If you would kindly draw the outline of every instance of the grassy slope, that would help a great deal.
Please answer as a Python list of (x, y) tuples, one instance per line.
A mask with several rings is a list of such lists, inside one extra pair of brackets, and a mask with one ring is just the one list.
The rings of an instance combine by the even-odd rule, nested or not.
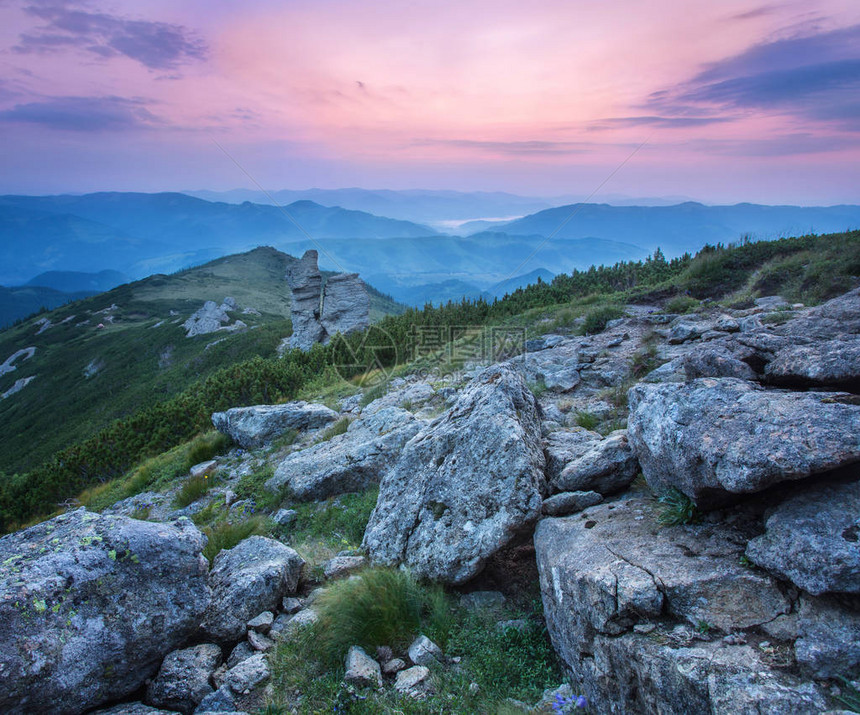
[[(289, 295), (284, 279), (285, 267), (292, 258), (269, 247), (222, 259), (170, 276), (157, 275), (38, 316), (49, 318), (55, 325), (38, 336), (35, 317), (0, 333), (0, 362), (19, 349), (32, 346), (38, 349), (33, 359), (19, 363), (15, 371), (0, 377), (0, 394), (8, 390), (17, 379), (35, 375), (36, 379), (19, 393), (0, 402), (0, 421), (6, 429), (0, 454), (0, 471), (12, 472), (29, 470), (57, 451), (92, 434), (115, 419), (177, 394), (193, 381), (226, 366), (256, 356), (272, 357), (280, 340), (289, 333)], [(222, 333), (186, 338), (181, 323), (206, 300), (221, 302), (225, 296), (235, 297), (241, 310), (231, 316), (247, 323), (252, 329), (238, 334)], [(399, 306), (371, 291), (372, 319), (397, 310)], [(116, 303), (115, 322), (100, 330), (96, 327), (105, 317), (96, 313)], [(92, 362), (104, 364), (100, 371), (88, 379), (83, 372)], [(261, 315), (241, 315), (243, 308), (254, 307)]]

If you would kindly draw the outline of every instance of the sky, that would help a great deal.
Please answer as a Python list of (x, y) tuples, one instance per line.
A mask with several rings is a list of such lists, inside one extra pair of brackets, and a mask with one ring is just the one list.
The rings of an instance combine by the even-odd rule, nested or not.
[(860, 8), (858, 0), (811, 0), (780, 2), (673, 0), (394, 1), (290, 0), (149, 0), (145, 3), (120, 0), (0, 0), (0, 193), (77, 193), (100, 190), (141, 191), (252, 188), (415, 188), (500, 191), (539, 196), (573, 195), (686, 196), (709, 203), (757, 202), (820, 205), (860, 202)]

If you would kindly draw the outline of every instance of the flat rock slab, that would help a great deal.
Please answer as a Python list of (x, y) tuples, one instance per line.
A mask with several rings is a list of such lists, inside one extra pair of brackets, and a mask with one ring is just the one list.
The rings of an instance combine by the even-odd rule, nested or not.
[(394, 463), (403, 445), (420, 430), (425, 423), (406, 410), (395, 407), (388, 407), (352, 422), (345, 433), (289, 455), (278, 466), (273, 477), (266, 484), (266, 488), (277, 492), (288, 486), (294, 498), (306, 500), (323, 499), (341, 493), (362, 491), (379, 482)]
[(813, 343), (809, 345), (794, 345), (779, 350), (772, 361), (767, 366), (765, 372), (767, 379), (774, 384), (800, 386), (824, 386), (854, 388), (860, 383), (860, 336), (851, 336), (846, 338)]
[(656, 493), (665, 493), (674, 487), (688, 496), (701, 508), (711, 508), (730, 503), (740, 495), (758, 492), (780, 482), (801, 479), (857, 462), (860, 458), (860, 409), (851, 396), (842, 393), (792, 392), (765, 389), (745, 381), (732, 378), (700, 378), (685, 384), (638, 384), (629, 391), (630, 413), (628, 421), (628, 436), (648, 484)]
[(118, 516), (105, 516), (79, 509), (0, 539), (0, 711), (7, 713), (77, 713), (134, 692), (157, 671), (162, 658), (193, 634), (210, 601), (206, 560), (200, 555), (206, 539), (187, 518), (174, 524), (151, 523)]
[(772, 511), (766, 520), (765, 533), (749, 542), (745, 554), (757, 565), (790, 581), (813, 595), (820, 595), (828, 592), (860, 594), (860, 481), (846, 484), (833, 484), (813, 488), (785, 501)]
[(498, 365), (485, 369), (464, 388), (454, 406), (444, 415), (428, 425), (405, 445), (398, 461), (382, 480), (378, 502), (366, 529), (363, 544), (373, 562), (388, 564), (407, 564), (419, 576), (459, 585), (481, 571), (486, 560), (539, 518), (544, 485), (544, 461), (537, 404), (522, 377), (508, 366)]
[(277, 405), (262, 405), (235, 408), (212, 414), (212, 422), (217, 429), (245, 449), (253, 449), (263, 446), (279, 436), (291, 430), (297, 431), (320, 428), (338, 419), (338, 413), (323, 405), (298, 401)]

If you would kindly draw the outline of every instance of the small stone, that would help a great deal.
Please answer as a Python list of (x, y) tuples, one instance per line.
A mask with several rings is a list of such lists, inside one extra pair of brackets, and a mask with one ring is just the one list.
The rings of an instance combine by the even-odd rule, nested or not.
[(238, 495), (232, 489), (227, 489), (224, 494), (225, 506), (229, 508), (238, 498)]
[(276, 618), (272, 626), (267, 635), (271, 639), (276, 641), (288, 629), (288, 625), (291, 618), (288, 614), (280, 613)]
[(547, 515), (552, 516), (563, 516), (579, 512), (591, 506), (595, 506), (603, 501), (603, 496), (595, 491), (572, 491), (557, 494), (544, 500), (542, 504), (542, 512)]
[(326, 589), (322, 587), (317, 588), (312, 590), (308, 595), (305, 600), (305, 606), (309, 606), (313, 604), (324, 592), (325, 594)]
[(240, 641), (231, 652), (227, 662), (228, 669), (237, 665), (241, 662), (249, 658), (255, 654), (254, 650), (247, 641)]
[(382, 672), (386, 675), (390, 676), (400, 672), (401, 671), (406, 669), (407, 664), (402, 658), (394, 658), (385, 662), (382, 666)]
[(302, 601), (295, 597), (285, 597), (282, 602), (282, 612), (289, 614), (293, 614), (302, 609), (303, 605)]
[(282, 527), (287, 527), (291, 525), (296, 521), (298, 514), (296, 510), (290, 509), (279, 509), (273, 516), (272, 518), (275, 523)]
[(218, 464), (217, 460), (209, 460), (195, 465), (190, 468), (189, 473), (192, 478), (197, 478), (205, 476), (211, 476)]
[(215, 691), (211, 693), (201, 700), (194, 713), (223, 713), (236, 712), (236, 704), (231, 689), (227, 685), (223, 685)]
[(366, 558), (363, 556), (338, 556), (331, 559), (323, 564), (323, 572), (326, 579), (332, 579), (348, 575), (357, 570), (361, 569), (366, 563)]
[(723, 637), (722, 641), (728, 645), (742, 645), (746, 644), (746, 637), (741, 633), (732, 633)]
[(428, 668), (420, 665), (416, 665), (397, 674), (394, 686), (395, 691), (402, 695), (405, 695), (414, 699), (424, 699), (429, 693), (429, 682), (430, 672)]
[(378, 646), (376, 650), (376, 658), (380, 663), (384, 663), (391, 660), (393, 657), (393, 650), (388, 646), (382, 645), (384, 646)]
[(256, 650), (263, 652), (270, 650), (274, 646), (274, 642), (264, 635), (254, 630), (250, 630), (247, 635), (249, 644)]
[(419, 635), (408, 648), (408, 655), (413, 663), (420, 666), (441, 662), (443, 655), (441, 649), (432, 641), (424, 635)]
[(382, 687), (382, 676), (379, 664), (361, 648), (357, 646), (351, 646), (346, 657), (344, 681), (359, 687)]
[(473, 696), (477, 695), (480, 691), (480, 687), (477, 682), (472, 682), (469, 686), (469, 693), (472, 697)]
[(264, 611), (254, 618), (247, 622), (248, 629), (257, 631), (264, 634), (269, 632), (274, 622), (275, 618), (274, 614), (270, 611)]
[(646, 635), (653, 632), (656, 628), (656, 625), (652, 623), (637, 623), (633, 628), (634, 632), (642, 635)]
[(514, 619), (501, 621), (496, 623), (496, 629), (499, 631), (504, 631), (511, 629), (522, 632), (528, 630), (528, 621), (525, 619)]
[(251, 690), (264, 681), (269, 679), (270, 673), (264, 653), (258, 653), (228, 670), (224, 677), (224, 682), (235, 692), (243, 693)]

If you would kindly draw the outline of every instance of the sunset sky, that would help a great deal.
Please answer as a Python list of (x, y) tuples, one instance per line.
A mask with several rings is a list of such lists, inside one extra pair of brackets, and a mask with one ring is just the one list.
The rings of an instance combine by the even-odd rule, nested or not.
[(218, 143), (265, 189), (335, 187), (501, 190), (534, 195), (589, 194), (618, 169), (599, 192), (643, 196), (681, 195), (712, 203), (745, 201), (812, 204), (860, 203), (860, 1), (842, 0), (761, 3), (664, 0), (409, 1), (267, 0), (117, 1), (0, 0), (0, 193), (252, 188), (252, 181), (218, 148)]

